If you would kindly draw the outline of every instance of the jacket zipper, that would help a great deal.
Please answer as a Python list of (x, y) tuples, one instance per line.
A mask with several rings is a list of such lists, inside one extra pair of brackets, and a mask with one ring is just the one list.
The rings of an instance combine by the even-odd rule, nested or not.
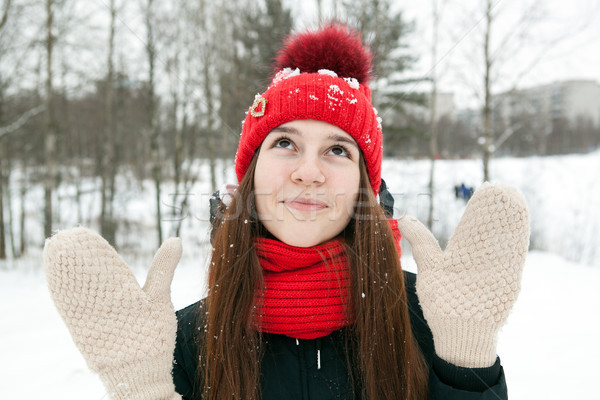
[(321, 337), (320, 337), (316, 339), (317, 357), (317, 370), (320, 370), (321, 368), (321, 341), (322, 341)]

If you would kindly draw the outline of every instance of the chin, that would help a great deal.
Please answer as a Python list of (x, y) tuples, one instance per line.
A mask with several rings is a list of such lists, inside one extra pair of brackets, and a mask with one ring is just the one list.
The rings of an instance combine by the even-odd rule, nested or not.
[(333, 239), (339, 235), (339, 231), (337, 234), (328, 234), (324, 233), (320, 235), (315, 235), (313, 229), (307, 227), (299, 231), (287, 230), (274, 235), (277, 239), (291, 246), (298, 247), (302, 247), (306, 248), (320, 245), (328, 241)]
[(291, 240), (283, 242), (291, 246), (303, 248), (308, 248), (319, 245), (320, 244), (324, 242), (318, 241), (314, 241), (314, 239), (312, 240)]
[(339, 236), (347, 224), (336, 223), (319, 221), (318, 223), (314, 221), (310, 222), (289, 221), (275, 223), (267, 221), (262, 223), (268, 232), (278, 240), (290, 246), (307, 248), (322, 244)]

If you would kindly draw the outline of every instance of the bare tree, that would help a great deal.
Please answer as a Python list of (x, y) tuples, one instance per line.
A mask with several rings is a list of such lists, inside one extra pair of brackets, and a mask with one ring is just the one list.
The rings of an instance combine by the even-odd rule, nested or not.
[(493, 7), (492, 0), (486, 0), (484, 36), (483, 48), (484, 62), (484, 71), (483, 78), (484, 84), (483, 89), (484, 99), (482, 111), (482, 134), (481, 138), (482, 154), (483, 180), (486, 181), (490, 180), (489, 173), (489, 161), (494, 150), (493, 143), (493, 133), (491, 125), (492, 114), (491, 93), (491, 72), (493, 60), (492, 59), (490, 49), (491, 31), (493, 19), (492, 11)]
[(323, 20), (323, 15), (322, 4), (322, 0), (316, 0), (317, 10), (317, 20), (320, 24)]
[[(220, 155), (223, 163), (233, 155), (235, 146), (239, 137), (239, 132), (240, 128), (239, 124), (235, 125), (230, 125), (230, 121), (223, 117), (223, 108), (227, 106), (225, 99), (226, 96), (236, 96), (231, 91), (235, 91), (236, 85), (229, 81), (230, 70), (237, 51), (234, 40), (235, 24), (239, 24), (240, 14), (239, 10), (244, 4), (240, 5), (238, 0), (234, 1), (224, 2), (219, 6), (218, 22), (216, 26), (217, 32), (217, 37), (222, 39), (218, 41), (218, 56), (217, 61), (219, 65), (217, 68), (219, 81), (219, 106), (217, 111), (218, 115), (219, 129), (218, 134), (221, 138), (220, 149)], [(227, 170), (224, 166), (221, 168), (222, 182), (227, 182)], [(241, 115), (242, 110), (233, 109), (229, 113), (240, 113), (237, 115)], [(236, 101), (240, 102), (241, 98)]]
[[(472, 89), (480, 105), (480, 121), (477, 142), (481, 152), (483, 177), (484, 181), (491, 180), (489, 164), (497, 150), (519, 131), (519, 124), (499, 125), (494, 123), (494, 102), (500, 86), (506, 87), (506, 93), (515, 90), (525, 77), (536, 71), (535, 67), (560, 43), (585, 29), (596, 20), (589, 16), (583, 16), (581, 21), (558, 28), (554, 26), (552, 36), (535, 37), (533, 31), (544, 22), (545, 10), (542, 2), (530, 1), (508, 3), (495, 0), (487, 0), (482, 3), (483, 9), (474, 13), (466, 24), (469, 28), (467, 35), (455, 39), (455, 43), (461, 43), (467, 53), (461, 57), (464, 64), (455, 68), (458, 75), (462, 75), (464, 85)], [(501, 32), (496, 28), (503, 25), (509, 27)], [(509, 11), (508, 6), (519, 8)], [(473, 80), (473, 73), (480, 78)]]
[(174, 192), (172, 195), (172, 210), (171, 214), (174, 222), (176, 221), (174, 232), (174, 236), (180, 236), (181, 224), (183, 217), (183, 209), (178, 206), (180, 197), (188, 198), (185, 193), (180, 193), (180, 182), (182, 179), (182, 173), (184, 154), (184, 143), (183, 138), (186, 120), (186, 108), (185, 103), (188, 99), (183, 95), (182, 84), (182, 80), (186, 78), (183, 74), (182, 60), (185, 56), (184, 48), (186, 44), (184, 34), (185, 28), (185, 3), (177, 4), (176, 8), (171, 17), (170, 24), (173, 29), (169, 36), (169, 40), (173, 45), (168, 50), (167, 60), (165, 65), (169, 80), (170, 107), (168, 123), (168, 128), (171, 132), (173, 139)]
[[(4, 173), (2, 168), (2, 164), (0, 161), (0, 224), (0, 259), (6, 259), (7, 256), (6, 251), (6, 241), (4, 229), (5, 225), (4, 214), (4, 190), (5, 184)], [(0, 158), (4, 158), (4, 148), (1, 142), (0, 145)]]
[[(9, 235), (12, 239), (12, 223), (11, 218), (12, 214), (10, 186), (10, 180), (11, 166), (9, 165), (10, 159), (4, 140), (6, 135), (15, 131), (26, 118), (21, 118), (9, 125), (5, 126), (6, 121), (5, 102), (5, 95), (10, 79), (4, 77), (4, 70), (0, 67), (0, 259), (7, 258), (5, 229), (6, 225), (5, 216), (5, 209), (8, 209), (8, 229)], [(5, 58), (9, 45), (10, 35), (7, 34), (9, 19), (14, 17), (14, 7), (11, 0), (7, 0), (2, 7), (0, 17), (0, 59)], [(4, 200), (6, 198), (8, 207), (5, 207)], [(14, 249), (14, 241), (11, 239), (11, 245)], [(16, 252), (12, 251), (13, 257)]]
[(158, 99), (156, 94), (155, 83), (155, 66), (157, 58), (157, 49), (154, 31), (156, 20), (154, 13), (155, 9), (154, 0), (147, 0), (143, 6), (144, 18), (144, 23), (146, 31), (146, 37), (145, 50), (148, 69), (147, 94), (147, 104), (148, 128), (150, 135), (150, 152), (152, 173), (155, 189), (155, 196), (157, 231), (158, 246), (163, 242), (161, 200), (162, 181), (161, 162), (159, 139), (160, 132), (159, 121)]
[[(38, 6), (25, 1), (7, 0), (0, 7), (0, 231), (0, 259), (8, 256), (7, 249), (10, 248), (12, 257), (18, 257), (24, 251), (24, 242), (19, 247), (16, 240), (14, 219), (17, 211), (13, 208), (14, 202), (14, 193), (17, 183), (12, 177), (15, 166), (19, 165), (24, 172), (27, 157), (32, 146), (25, 137), (25, 126), (37, 117), (46, 108), (37, 97), (30, 101), (22, 101), (26, 96), (19, 95), (26, 84), (26, 76), (31, 71), (26, 64), (36, 52), (35, 47), (39, 44), (40, 34), (45, 30), (41, 28), (24, 31), (22, 27), (26, 18), (30, 18), (27, 7), (31, 9)], [(21, 183), (21, 195), (28, 185)], [(22, 208), (19, 213), (24, 213)]]
[[(481, 145), (482, 153), (483, 182), (491, 180), (489, 169), (490, 160), (499, 147), (516, 131), (517, 127), (513, 126), (508, 126), (497, 136), (492, 123), (493, 119), (493, 99), (492, 86), (494, 83), (497, 71), (493, 69), (501, 69), (500, 61), (503, 56), (503, 48), (508, 48), (509, 42), (513, 39), (513, 35), (520, 30), (534, 24), (538, 21), (538, 7), (536, 3), (525, 9), (519, 19), (516, 27), (503, 37), (501, 38), (500, 45), (496, 48), (492, 48), (492, 29), (495, 24), (495, 8), (499, 3), (492, 0), (486, 0), (484, 13), (483, 44), (482, 48), (483, 52), (483, 104), (481, 112), (482, 121), (481, 126), (481, 135), (478, 139), (478, 143)], [(516, 86), (518, 79), (512, 85)]]
[[(3, 162), (2, 161), (5, 157), (4, 150), (4, 146), (0, 135), (0, 259), (6, 259), (6, 243), (4, 229), (5, 224), (4, 217), (4, 189), (5, 185), (4, 180)], [(0, 18), (0, 33), (1, 33), (8, 20), (8, 16), (10, 9), (11, 1), (7, 0), (2, 11), (2, 14)], [(3, 125), (4, 91), (2, 86), (0, 86), (0, 127)], [(0, 85), (2, 85), (2, 80), (0, 80)]]
[(438, 127), (437, 104), (437, 97), (438, 93), (437, 88), (438, 81), (437, 72), (437, 66), (438, 58), (437, 54), (439, 21), (440, 17), (440, 12), (437, 0), (432, 0), (432, 32), (431, 55), (431, 67), (430, 71), (431, 87), (431, 96), (429, 105), (430, 111), (429, 146), (430, 164), (429, 187), (429, 193), (430, 197), (427, 223), (430, 230), (433, 225), (435, 186), (435, 163), (439, 154), (438, 145)]
[(101, 165), (101, 178), (102, 182), (101, 193), (101, 208), (100, 223), (102, 236), (108, 241), (114, 245), (115, 244), (116, 224), (114, 212), (115, 183), (117, 170), (116, 149), (115, 139), (116, 135), (116, 128), (114, 111), (115, 106), (114, 82), (115, 84), (114, 67), (115, 25), (117, 14), (117, 8), (114, 0), (110, 0), (108, 9), (110, 14), (109, 23), (108, 48), (107, 61), (107, 69), (105, 91), (105, 118), (104, 135)]
[(9, 12), (11, 8), (11, 4), (12, 0), (6, 0), (4, 4), (4, 5), (0, 19), (0, 32), (6, 24), (8, 20), (8, 18)]
[(171, 29), (162, 34), (172, 44), (166, 48), (166, 68), (168, 76), (170, 104), (168, 129), (171, 133), (173, 149), (174, 192), (171, 199), (171, 215), (174, 223), (172, 228), (174, 236), (180, 236), (183, 221), (186, 216), (189, 205), (190, 191), (199, 176), (193, 172), (195, 153), (195, 140), (192, 140), (194, 122), (190, 114), (190, 108), (194, 100), (194, 70), (198, 61), (196, 50), (197, 43), (195, 39), (196, 22), (199, 15), (191, 9), (189, 3), (177, 3), (167, 24)]
[[(215, 192), (217, 188), (216, 173), (216, 165), (217, 149), (216, 142), (215, 93), (214, 83), (219, 81), (216, 78), (214, 57), (216, 52), (216, 46), (214, 41), (205, 39), (202, 47), (201, 45), (200, 54), (202, 66), (203, 88), (206, 111), (206, 125), (207, 147), (210, 168), (211, 190)], [(206, 17), (209, 13), (206, 0), (201, 0), (200, 3), (200, 20), (199, 31), (209, 38), (214, 31), (214, 27), (209, 23), (210, 19)]]
[(53, 193), (55, 185), (56, 163), (55, 159), (58, 130), (54, 108), (53, 65), (53, 55), (56, 39), (54, 33), (55, 26), (54, 15), (55, 0), (46, 0), (45, 4), (46, 12), (46, 38), (44, 42), (46, 58), (45, 103), (45, 117), (46, 129), (44, 139), (45, 173), (44, 184), (44, 236), (48, 237), (52, 234), (53, 218)]

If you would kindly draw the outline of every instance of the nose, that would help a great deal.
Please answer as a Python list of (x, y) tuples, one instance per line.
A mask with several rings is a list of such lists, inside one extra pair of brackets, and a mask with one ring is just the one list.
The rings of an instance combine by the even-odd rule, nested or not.
[(304, 156), (299, 159), (298, 164), (294, 170), (292, 171), (291, 178), (295, 183), (306, 185), (308, 186), (314, 184), (321, 184), (325, 182), (325, 176), (318, 157)]

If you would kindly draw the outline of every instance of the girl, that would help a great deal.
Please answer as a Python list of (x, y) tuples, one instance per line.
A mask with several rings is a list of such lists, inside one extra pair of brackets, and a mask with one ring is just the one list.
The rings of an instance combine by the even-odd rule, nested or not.
[[(91, 369), (98, 372), (113, 399), (507, 399), (503, 370), (496, 354), (496, 336), (516, 298), (528, 242), (528, 213), (522, 197), (509, 187), (484, 185), (471, 200), (444, 253), (430, 233), (414, 219), (389, 220), (376, 199), (381, 186), (382, 135), (380, 121), (370, 101), (369, 79), (371, 56), (358, 35), (342, 26), (332, 25), (319, 30), (290, 37), (277, 57), (276, 74), (266, 92), (257, 95), (245, 119), (236, 158), (238, 186), (229, 205), (221, 203), (215, 219), (207, 298), (174, 314), (168, 287), (182, 250), (177, 239), (170, 239), (158, 250), (144, 286), (141, 290), (126, 265), (102, 238), (82, 227), (58, 233), (45, 245), (44, 262), (52, 297)], [(412, 245), (419, 270), (418, 278), (400, 269), (399, 228)]]

